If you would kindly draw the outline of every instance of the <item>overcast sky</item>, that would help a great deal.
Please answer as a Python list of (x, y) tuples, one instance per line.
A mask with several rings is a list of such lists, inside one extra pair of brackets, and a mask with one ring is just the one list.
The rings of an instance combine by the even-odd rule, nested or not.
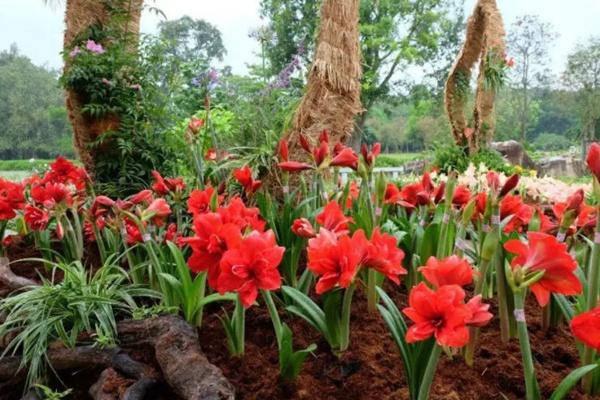
[[(60, 52), (62, 47), (63, 13), (63, 6), (45, 6), (43, 0), (0, 0), (0, 50), (7, 49), (12, 43), (16, 43), (21, 51), (36, 63), (58, 68), (61, 64)], [(258, 49), (256, 43), (248, 37), (250, 31), (264, 23), (260, 18), (258, 10), (259, 0), (156, 0), (155, 5), (163, 11), (169, 19), (176, 19), (186, 14), (196, 18), (202, 18), (216, 25), (222, 33), (228, 53), (224, 63), (233, 67), (234, 72), (241, 73), (246, 72), (245, 63), (256, 61), (255, 55)], [(553, 62), (552, 67), (556, 74), (563, 69), (567, 55), (576, 44), (593, 35), (600, 35), (600, 0), (497, 0), (508, 28), (516, 16), (526, 14), (538, 14), (544, 20), (553, 24), (560, 36), (551, 52)], [(157, 17), (146, 14), (142, 20), (142, 31), (147, 32), (155, 32)], [(469, 14), (476, 0), (466, 0), (466, 9)]]

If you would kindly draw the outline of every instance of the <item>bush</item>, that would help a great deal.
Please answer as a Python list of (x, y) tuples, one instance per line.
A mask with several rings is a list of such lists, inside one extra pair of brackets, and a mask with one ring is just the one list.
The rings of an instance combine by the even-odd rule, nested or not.
[(505, 161), (501, 154), (491, 149), (481, 149), (478, 153), (473, 156), (469, 156), (466, 150), (455, 145), (439, 144), (435, 146), (435, 159), (434, 163), (442, 172), (456, 171), (460, 173), (464, 172), (468, 167), (471, 162), (477, 166), (482, 163), (489, 169), (504, 173), (508, 175), (515, 173), (516, 169)]
[(569, 140), (564, 136), (558, 134), (550, 133), (542, 133), (534, 140), (533, 146), (536, 150), (547, 151), (565, 150), (569, 148), (571, 144)]
[(424, 157), (423, 153), (392, 153), (388, 154), (382, 154), (377, 157), (376, 162), (376, 167), (398, 167), (404, 165), (404, 164)]

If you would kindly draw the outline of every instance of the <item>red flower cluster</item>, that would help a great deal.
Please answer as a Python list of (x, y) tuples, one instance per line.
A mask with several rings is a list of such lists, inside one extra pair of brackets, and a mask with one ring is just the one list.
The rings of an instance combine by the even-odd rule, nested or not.
[(542, 277), (534, 283), (530, 287), (540, 305), (544, 306), (548, 303), (551, 293), (558, 293), (566, 295), (574, 295), (582, 292), (582, 284), (574, 273), (577, 266), (576, 262), (568, 252), (565, 244), (558, 242), (554, 236), (538, 232), (527, 232), (528, 243), (524, 243), (518, 239), (510, 240), (503, 245), (507, 251), (516, 255), (510, 264), (514, 272), (519, 269), (524, 274), (543, 271)]
[(25, 208), (24, 186), (19, 183), (13, 182), (0, 178), (0, 221), (10, 220), (16, 216), (16, 211)]
[(314, 238), (309, 240), (308, 252), (308, 268), (319, 277), (316, 287), (317, 294), (321, 294), (330, 290), (337, 285), (346, 289), (353, 282), (361, 267), (374, 269), (383, 274), (395, 283), (399, 284), (399, 275), (406, 274), (406, 270), (402, 266), (404, 254), (397, 246), (396, 240), (392, 235), (382, 234), (377, 228), (373, 233), (371, 240), (368, 240), (362, 230), (358, 230), (351, 236), (345, 234), (339, 235), (325, 228), (321, 228), (318, 235)]
[(158, 171), (152, 171), (152, 175), (154, 180), (152, 187), (152, 189), (156, 194), (164, 196), (173, 193), (182, 193), (186, 186), (184, 181), (182, 177), (172, 178), (163, 178)]
[(252, 170), (247, 166), (242, 167), (244, 168), (240, 168), (233, 171), (233, 175), (235, 178), (242, 186), (246, 192), (246, 193), (251, 194), (255, 192), (259, 189), (262, 184), (261, 180), (254, 180), (252, 176)]
[(427, 265), (418, 269), (435, 288), (431, 289), (423, 282), (412, 289), (409, 295), (409, 306), (402, 311), (415, 323), (407, 331), (406, 340), (410, 343), (428, 339), (433, 335), (440, 346), (461, 347), (467, 344), (469, 340), (469, 333), (468, 326), (475, 326), (480, 327), (486, 325), (493, 316), (489, 311), (489, 305), (481, 302), (481, 296), (475, 296), (465, 304), (465, 293), (462, 287), (471, 283), (473, 279), (473, 269), (467, 261), (456, 256), (451, 256), (442, 260), (432, 257), (428, 260)]
[(244, 306), (248, 307), (255, 302), (259, 289), (274, 290), (281, 286), (281, 278), (277, 268), (283, 256), (284, 248), (276, 245), (273, 231), (264, 232), (265, 222), (259, 218), (259, 210), (255, 208), (247, 208), (240, 198), (235, 198), (226, 206), (220, 206), (215, 212), (211, 212), (208, 206), (214, 193), (208, 189), (203, 192), (198, 191), (196, 195), (200, 202), (190, 201), (189, 205), (194, 214), (193, 228), (195, 236), (182, 239), (183, 243), (190, 245), (192, 253), (188, 261), (189, 268), (195, 272), (207, 271), (209, 285), (220, 292), (237, 292)]
[[(311, 169), (333, 167), (347, 167), (356, 170), (358, 167), (358, 157), (354, 151), (341, 143), (337, 143), (333, 148), (332, 154), (330, 154), (329, 137), (329, 131), (325, 130), (320, 134), (318, 146), (313, 147), (305, 136), (301, 134), (299, 140), (301, 146), (312, 158), (314, 165), (303, 162), (289, 161), (288, 156), (288, 141), (282, 140), (279, 145), (279, 155), (282, 161), (278, 165), (283, 171), (290, 172), (298, 172)], [(371, 154), (371, 160), (375, 155)]]

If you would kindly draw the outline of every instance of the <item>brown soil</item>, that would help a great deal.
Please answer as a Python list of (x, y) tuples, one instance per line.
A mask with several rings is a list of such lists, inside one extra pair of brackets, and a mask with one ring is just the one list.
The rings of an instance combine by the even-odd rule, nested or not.
[[(247, 311), (246, 354), (242, 359), (233, 359), (229, 357), (221, 324), (216, 313), (208, 313), (200, 333), (203, 349), (210, 361), (222, 368), (225, 375), (235, 386), (238, 399), (296, 399), (327, 400), (408, 399), (408, 392), (404, 377), (400, 355), (382, 319), (377, 312), (368, 314), (364, 297), (359, 294), (354, 300), (351, 324), (351, 348), (339, 358), (331, 354), (327, 345), (313, 328), (297, 318), (286, 320), (293, 330), (295, 349), (314, 342), (319, 346), (313, 358), (309, 356), (297, 381), (292, 384), (281, 384), (278, 379), (278, 354), (270, 318), (264, 307), (254, 307)], [(518, 341), (514, 339), (504, 346), (500, 339), (498, 322), (495, 318), (490, 324), (482, 329), (474, 366), (470, 369), (458, 355), (452, 359), (442, 355), (432, 390), (431, 399), (481, 400), (490, 399), (525, 399), (525, 394)], [(543, 397), (547, 398), (566, 375), (578, 366), (578, 356), (574, 341), (567, 328), (561, 326), (544, 333), (540, 327), (541, 308), (530, 298), (527, 310), (533, 351), (536, 362), (536, 369)], [(589, 399), (576, 388), (568, 399)], [(398, 292), (393, 296), (400, 305), (405, 305), (405, 296)]]

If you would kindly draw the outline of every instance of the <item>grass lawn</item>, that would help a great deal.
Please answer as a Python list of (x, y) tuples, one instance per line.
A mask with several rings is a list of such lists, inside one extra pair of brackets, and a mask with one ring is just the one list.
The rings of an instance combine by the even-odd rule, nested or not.
[(0, 170), (0, 177), (6, 179), (14, 181), (19, 181), (29, 176), (34, 172), (32, 171), (17, 171), (11, 170), (13, 171), (5, 170)]
[(377, 158), (376, 163), (376, 167), (398, 167), (408, 162), (420, 159), (431, 158), (431, 153), (423, 152), (418, 152), (414, 153), (390, 153), (382, 154)]

